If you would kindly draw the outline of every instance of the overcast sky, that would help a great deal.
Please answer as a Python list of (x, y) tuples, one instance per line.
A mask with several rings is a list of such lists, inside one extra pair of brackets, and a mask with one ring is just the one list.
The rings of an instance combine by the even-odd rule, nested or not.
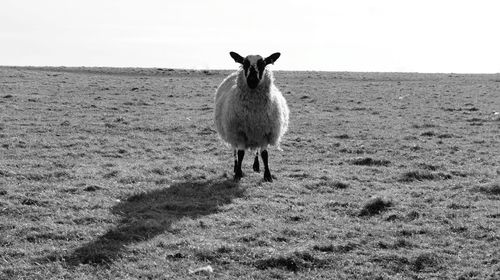
[(429, 0), (409, 1), (401, 0), (289, 1), (183, 0), (114, 0), (0, 0), (0, 65), (150, 67), (212, 69), (233, 69), (237, 68), (228, 51), (236, 51), (242, 55), (259, 54), (266, 56), (277, 51), (283, 53), (273, 69), (288, 70), (363, 71), (414, 72), (500, 73), (500, 1), (494, 0)]

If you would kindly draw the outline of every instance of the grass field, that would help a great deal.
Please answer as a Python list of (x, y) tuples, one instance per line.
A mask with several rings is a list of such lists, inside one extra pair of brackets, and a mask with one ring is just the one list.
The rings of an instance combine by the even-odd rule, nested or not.
[[(290, 128), (282, 143), (283, 152), (270, 148), (270, 168), (276, 179), (273, 183), (262, 183), (262, 175), (251, 172), (252, 157), (248, 155), (243, 163), (246, 176), (238, 184), (232, 181), (233, 159), (231, 150), (219, 141), (213, 125), (213, 101), (215, 89), (229, 71), (196, 71), (164, 69), (66, 68), (34, 68), (0, 67), (0, 279), (380, 279), (500, 279), (500, 75), (294, 72), (275, 72), (276, 82), (287, 100), (291, 111)], [(209, 265), (214, 271), (195, 271)]]

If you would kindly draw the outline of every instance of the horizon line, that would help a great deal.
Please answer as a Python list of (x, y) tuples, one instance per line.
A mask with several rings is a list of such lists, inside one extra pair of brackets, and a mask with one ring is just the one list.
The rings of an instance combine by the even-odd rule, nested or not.
[[(107, 69), (149, 69), (177, 71), (190, 71), (194, 72), (213, 71), (236, 71), (239, 69), (205, 68), (183, 68), (160, 66), (150, 67), (152, 66), (88, 66), (82, 65), (78, 66), (52, 65), (4, 65), (0, 64), (0, 68), (21, 68), (30, 69), (28, 68), (44, 70), (45, 69), (50, 70), (51, 68), (56, 69), (67, 68), (72, 69), (84, 68)], [(446, 74), (469, 75), (499, 75), (500, 72), (435, 72), (403, 71), (386, 71), (388, 70), (380, 71), (352, 70), (305, 70), (273, 69), (272, 72), (314, 72), (337, 73), (385, 73), (390, 74), (390, 73), (413, 74)]]

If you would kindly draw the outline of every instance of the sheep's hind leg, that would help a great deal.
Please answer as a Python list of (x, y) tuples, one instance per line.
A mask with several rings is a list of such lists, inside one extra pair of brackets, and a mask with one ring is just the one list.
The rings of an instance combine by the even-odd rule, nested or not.
[(239, 181), (243, 176), (244, 175), (241, 168), (243, 157), (244, 159), (244, 155), (245, 151), (243, 150), (239, 150), (235, 149), (234, 152), (235, 161), (234, 170), (235, 176), (234, 174), (234, 179), (235, 181)]
[(256, 172), (260, 172), (260, 168), (258, 156), (259, 156), (259, 152), (257, 149), (253, 165), (253, 170)]
[(268, 182), (272, 182), (273, 180), (269, 169), (268, 162), (268, 154), (267, 150), (263, 149), (261, 152), (261, 156), (264, 164), (264, 181)]

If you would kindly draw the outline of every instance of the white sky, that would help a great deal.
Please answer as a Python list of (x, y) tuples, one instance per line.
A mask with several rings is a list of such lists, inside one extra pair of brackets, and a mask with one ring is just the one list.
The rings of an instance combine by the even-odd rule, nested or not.
[(236, 51), (242, 55), (259, 54), (266, 56), (277, 51), (283, 53), (273, 69), (291, 70), (448, 72), (463, 73), (500, 73), (500, 0), (421, 0), (417, 1), (403, 0), (281, 1), (249, 0), (157, 0), (0, 0), (0, 65), (150, 67), (212, 69), (236, 69), (236, 65), (229, 55), (229, 51)]

